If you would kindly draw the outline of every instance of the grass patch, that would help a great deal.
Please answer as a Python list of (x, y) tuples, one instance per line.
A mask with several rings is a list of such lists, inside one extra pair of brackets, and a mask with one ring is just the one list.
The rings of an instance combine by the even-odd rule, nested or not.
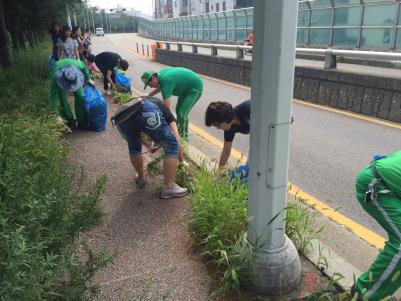
[(1, 300), (90, 300), (98, 291), (99, 287), (90, 281), (96, 271), (111, 261), (112, 257), (105, 251), (95, 253), (82, 242), (81, 246), (76, 243), (81, 233), (92, 228), (102, 220), (103, 214), (99, 206), (106, 181), (106, 177), (101, 177), (92, 185), (87, 183), (85, 174), (81, 168), (69, 165), (67, 161), (71, 147), (63, 139), (63, 127), (57, 125), (48, 108), (49, 95), (48, 66), (48, 57), (51, 50), (51, 43), (42, 43), (34, 49), (19, 52), (15, 60), (15, 66), (11, 69), (0, 70), (0, 101), (2, 105), (0, 109), (0, 290)]
[(162, 170), (162, 165), (164, 157), (164, 152), (158, 155), (149, 162), (147, 166), (147, 171), (148, 169), (149, 173), (153, 175), (157, 175), (161, 174)]
[(21, 111), (28, 112), (32, 115), (42, 115), (49, 105), (50, 85), (48, 80), (49, 74), (49, 68), (48, 64), (49, 52), (52, 46), (50, 42), (42, 42), (36, 48), (25, 51), (19, 51), (14, 60), (13, 67), (8, 69), (0, 69), (0, 104), (0, 114), (4, 113), (8, 114), (13, 111)]
[(127, 103), (131, 100), (132, 100), (133, 96), (131, 94), (127, 93), (122, 93), (115, 91), (113, 91), (113, 95), (112, 95), (114, 102), (120, 105), (123, 105)]
[(197, 172), (197, 168), (196, 167), (192, 162), (187, 159), (187, 163), (188, 161), (190, 163), (187, 165), (178, 166), (177, 170), (176, 179), (176, 183), (182, 187), (187, 188), (189, 192), (193, 191), (193, 184), (194, 176)]
[[(191, 195), (193, 210), (189, 223), (190, 229), (196, 243), (202, 247), (203, 254), (209, 260), (209, 264), (215, 268), (214, 279), (217, 294), (226, 294), (233, 291), (239, 294), (249, 285), (252, 278), (251, 264), (253, 257), (258, 251), (258, 247), (250, 244), (246, 238), (247, 222), (248, 218), (247, 213), (248, 186), (238, 181), (234, 186), (228, 179), (217, 172), (210, 173), (205, 168), (201, 168), (195, 177), (193, 184), (193, 191)], [(312, 225), (313, 220), (308, 210), (295, 202), (289, 202), (286, 211), (286, 233), (292, 240), (299, 251), (303, 252), (307, 250), (311, 241), (321, 229), (315, 230)]]

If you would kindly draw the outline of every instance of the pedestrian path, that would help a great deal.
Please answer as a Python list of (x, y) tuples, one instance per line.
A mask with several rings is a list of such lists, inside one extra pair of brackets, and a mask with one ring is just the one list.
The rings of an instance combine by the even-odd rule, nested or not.
[[(165, 200), (159, 199), (157, 191), (160, 179), (151, 178), (148, 188), (144, 189), (137, 189), (134, 183), (135, 172), (129, 161), (126, 142), (121, 138), (117, 130), (108, 122), (106, 131), (100, 133), (92, 132), (76, 131), (68, 136), (68, 140), (75, 146), (71, 159), (73, 163), (82, 165), (87, 173), (89, 179), (94, 180), (99, 176), (106, 175), (108, 179), (102, 205), (105, 215), (104, 223), (86, 235), (89, 244), (95, 251), (100, 251), (104, 248), (111, 251), (116, 249), (117, 255), (114, 264), (110, 264), (96, 275), (94, 280), (100, 282), (103, 291), (97, 300), (122, 300), (131, 295), (137, 295), (153, 282), (153, 286), (147, 296), (155, 300), (165, 294), (171, 295), (169, 300), (196, 301), (209, 300), (210, 286), (209, 277), (205, 264), (191, 246), (192, 242), (186, 225), (189, 212), (189, 202), (184, 198)], [(110, 117), (116, 107), (108, 100)], [(145, 154), (145, 159), (150, 160), (149, 154)]]

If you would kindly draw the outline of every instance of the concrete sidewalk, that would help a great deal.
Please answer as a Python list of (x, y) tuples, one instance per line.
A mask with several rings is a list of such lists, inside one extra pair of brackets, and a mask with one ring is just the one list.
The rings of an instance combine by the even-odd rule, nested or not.
[[(186, 224), (189, 211), (189, 204), (185, 198), (166, 200), (159, 199), (157, 190), (160, 185), (160, 179), (151, 178), (147, 189), (137, 189), (134, 183), (135, 172), (129, 161), (126, 141), (121, 138), (117, 130), (108, 123), (106, 130), (102, 133), (75, 131), (66, 138), (73, 144), (75, 149), (72, 154), (71, 161), (84, 167), (89, 179), (93, 181), (102, 174), (107, 175), (108, 179), (102, 205), (106, 215), (103, 224), (83, 237), (89, 241), (89, 246), (96, 250), (105, 249), (118, 251), (115, 261), (97, 274), (94, 280), (102, 285), (102, 293), (97, 300), (127, 300), (128, 296), (140, 294), (150, 282), (154, 282), (153, 287), (147, 295), (153, 300), (158, 296), (167, 294), (171, 297), (167, 300), (207, 300), (210, 293), (209, 277), (207, 273), (205, 263), (201, 261), (199, 256), (193, 252), (191, 246), (192, 242)], [(109, 105), (108, 120), (117, 105)], [(146, 154), (146, 161), (151, 158)]]

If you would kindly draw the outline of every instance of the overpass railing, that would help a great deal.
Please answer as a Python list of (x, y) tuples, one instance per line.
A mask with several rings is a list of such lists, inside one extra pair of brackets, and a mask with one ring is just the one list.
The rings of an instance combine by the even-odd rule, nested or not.
[[(368, 51), (336, 49), (330, 48), (325, 49), (313, 48), (296, 48), (296, 54), (311, 55), (325, 55), (324, 69), (335, 69), (337, 65), (337, 57), (380, 60), (400, 63), (401, 59), (401, 53), (393, 52)], [(171, 50), (171, 45), (177, 45), (177, 51), (183, 51), (183, 46), (190, 46), (192, 50), (192, 53), (198, 53), (198, 48), (206, 48), (210, 49), (210, 56), (218, 56), (218, 49), (222, 50), (235, 51), (237, 59), (244, 59), (244, 52), (248, 51), (252, 51), (252, 46), (248, 46), (224, 44), (203, 43), (175, 41), (156, 41), (157, 48), (161, 48), (161, 45), (164, 44), (167, 50)]]
[[(312, 48), (331, 48), (354, 49), (386, 51), (401, 51), (401, 33), (400, 0), (299, 0), (299, 7), (297, 37), (297, 46)], [(222, 12), (157, 20), (141, 20), (139, 24), (139, 33), (148, 37), (164, 40), (196, 41), (210, 43), (241, 43), (253, 28), (253, 8), (248, 8)]]

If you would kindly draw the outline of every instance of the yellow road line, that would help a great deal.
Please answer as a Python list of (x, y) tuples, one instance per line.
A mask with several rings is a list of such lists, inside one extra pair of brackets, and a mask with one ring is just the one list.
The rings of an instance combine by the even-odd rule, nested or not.
[(313, 208), (322, 214), (341, 225), (347, 228), (353, 233), (373, 246), (380, 249), (383, 249), (386, 239), (363, 226), (349, 218), (345, 216), (326, 204), (318, 200), (309, 194), (303, 191), (296, 186), (289, 183), (289, 193), (297, 199), (305, 203)]
[(335, 113), (354, 118), (381, 125), (401, 130), (401, 124), (372, 117), (369, 116), (356, 113), (333, 108), (320, 105), (304, 101), (298, 99), (294, 99), (293, 102), (307, 106), (312, 107), (323, 110)]
[(219, 79), (204, 75), (200, 75), (200, 77), (217, 82), (230, 86), (231, 86), (245, 90), (250, 91), (251, 91), (251, 88), (248, 86), (243, 85), (231, 82), (225, 80)]
[[(353, 233), (373, 246), (377, 248), (382, 249), (384, 246), (386, 239), (347, 217), (340, 213), (338, 211), (312, 196), (289, 182), (289, 194), (293, 196), (297, 199), (310, 206), (325, 216), (343, 226), (347, 228)], [(199, 127), (191, 123), (189, 125), (191, 130), (207, 141), (220, 148), (221, 150), (223, 147), (223, 142), (208, 133)], [(233, 148), (231, 154), (232, 157), (242, 162), (243, 163), (247, 161), (247, 157)], [(143, 94), (140, 90), (133, 88), (133, 92), (139, 96)], [(338, 110), (327, 108), (337, 113)], [(295, 102), (305, 104), (298, 100), (294, 100)], [(322, 106), (308, 104), (319, 108)], [(344, 112), (340, 113), (347, 113), (353, 116), (356, 114)], [(386, 126), (388, 122), (383, 122)], [(366, 119), (371, 119), (373, 118), (366, 117)]]
[[(321, 201), (320, 201), (289, 182), (289, 194), (295, 197), (299, 200), (312, 207), (319, 212), (332, 220), (345, 227), (358, 236), (376, 248), (384, 248), (385, 239), (379, 235), (343, 215), (336, 210)], [(221, 149), (223, 148), (223, 142), (208, 133), (199, 127), (191, 123), (188, 125), (192, 131), (207, 141)], [(232, 157), (243, 163), (247, 162), (247, 157), (242, 153), (233, 148), (231, 154)], [(139, 96), (144, 93), (134, 87), (133, 92)]]
[[(374, 247), (382, 249), (386, 240), (381, 236), (368, 229), (340, 213), (336, 210), (305, 192), (289, 182), (289, 194), (293, 196), (298, 200), (301, 201), (310, 206), (322, 214), (341, 225), (347, 228), (356, 235), (366, 241)], [(222, 149), (224, 147), (222, 142), (195, 125), (190, 123), (189, 128), (204, 139)], [(243, 163), (247, 162), (247, 158), (240, 152), (232, 148), (231, 156)]]

